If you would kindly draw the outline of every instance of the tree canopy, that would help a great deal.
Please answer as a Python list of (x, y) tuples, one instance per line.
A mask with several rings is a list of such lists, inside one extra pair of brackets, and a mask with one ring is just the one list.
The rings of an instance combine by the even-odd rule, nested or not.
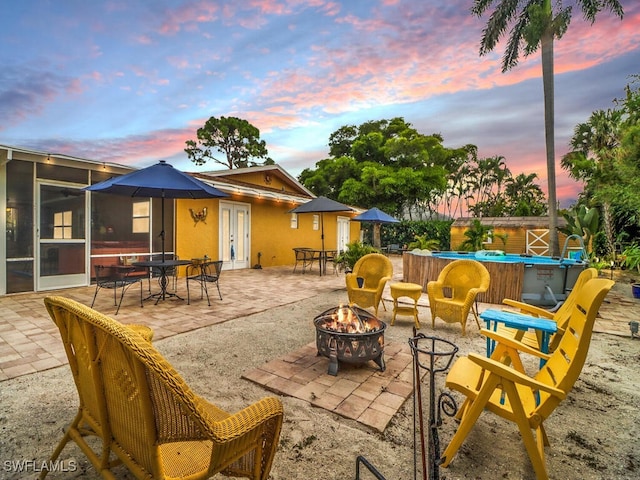
[(477, 147), (470, 145), (454, 148), (444, 147), (441, 134), (423, 135), (401, 117), (388, 120), (368, 121), (359, 126), (349, 125), (341, 127), (329, 136), (329, 152), (331, 157), (317, 162), (315, 169), (305, 169), (298, 179), (317, 195), (323, 195), (342, 202), (366, 208), (377, 207), (393, 215), (432, 219), (440, 214), (450, 217), (461, 216), (470, 211), (478, 216), (541, 215), (546, 213), (545, 197), (539, 186), (533, 183), (538, 176), (534, 173), (512, 176), (502, 156), (477, 159)]
[[(232, 169), (261, 165), (269, 165), (274, 163), (272, 159), (268, 157), (268, 152), (265, 141), (260, 139), (260, 130), (247, 121), (236, 117), (227, 117), (221, 116), (220, 118), (210, 117), (204, 125), (197, 130), (197, 140), (187, 140), (185, 151), (190, 159), (198, 165), (202, 165), (211, 160)], [(224, 158), (219, 158), (216, 153), (224, 154)]]
[(439, 135), (426, 136), (418, 132), (402, 118), (398, 117), (390, 120), (368, 121), (357, 127), (352, 125), (344, 126), (331, 134), (329, 139), (330, 157), (316, 163), (316, 169), (304, 169), (299, 177), (301, 183), (318, 195), (324, 195), (342, 202), (366, 208), (377, 207), (393, 215), (399, 215), (416, 203), (428, 201), (442, 193), (446, 186), (446, 165), (449, 157), (455, 154), (453, 150), (445, 148)]
[(630, 84), (626, 86), (624, 98), (615, 100), (615, 108), (594, 111), (587, 121), (576, 126), (570, 143), (572, 150), (562, 158), (561, 165), (572, 178), (584, 182), (584, 188), (579, 199), (579, 205), (600, 208), (604, 226), (607, 249), (612, 254), (615, 242), (626, 243), (633, 240), (637, 241), (640, 235), (640, 146), (640, 75), (636, 75)]

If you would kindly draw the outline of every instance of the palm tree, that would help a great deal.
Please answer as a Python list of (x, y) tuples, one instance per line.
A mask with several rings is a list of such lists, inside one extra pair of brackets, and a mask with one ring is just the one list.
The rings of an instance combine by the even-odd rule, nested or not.
[[(555, 38), (560, 39), (566, 31), (571, 20), (572, 6), (563, 7), (562, 0), (556, 0), (553, 6), (551, 0), (475, 0), (470, 12), (479, 18), (495, 3), (495, 8), (483, 30), (480, 49), (481, 56), (493, 50), (510, 25), (511, 26), (508, 43), (502, 61), (502, 73), (506, 72), (517, 65), (521, 50), (526, 57), (541, 48), (545, 120), (545, 140), (547, 164), (550, 243), (551, 255), (559, 255), (559, 250), (557, 234), (558, 215), (556, 202), (554, 124), (554, 82), (553, 47)], [(584, 19), (593, 24), (598, 12), (607, 9), (622, 19), (624, 10), (618, 0), (574, 0), (582, 12)]]
[(460, 247), (466, 251), (478, 251), (482, 249), (483, 244), (486, 240), (491, 230), (491, 227), (482, 224), (480, 220), (476, 218), (472, 222), (468, 229), (464, 233), (465, 238)]
[(505, 185), (505, 193), (508, 203), (509, 216), (539, 216), (546, 213), (547, 207), (544, 201), (544, 194), (540, 188), (535, 182), (538, 174), (534, 173), (527, 174), (521, 173), (515, 177), (507, 178)]
[(617, 149), (620, 145), (621, 125), (624, 113), (620, 110), (599, 110), (592, 113), (588, 121), (577, 125), (570, 143), (572, 150), (561, 159), (561, 166), (568, 171), (571, 177), (586, 183), (584, 198), (590, 197), (601, 203), (607, 246), (610, 254), (614, 253), (615, 234), (613, 224), (613, 214), (609, 197), (603, 187), (621, 183), (616, 165)]

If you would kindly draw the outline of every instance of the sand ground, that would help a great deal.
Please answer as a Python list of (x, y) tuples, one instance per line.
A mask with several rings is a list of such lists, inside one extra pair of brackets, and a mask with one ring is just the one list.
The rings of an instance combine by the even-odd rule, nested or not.
[[(546, 450), (546, 462), (552, 479), (634, 479), (640, 477), (640, 341), (623, 334), (595, 333), (584, 369), (569, 396), (545, 423), (550, 443)], [(338, 289), (319, 293), (289, 305), (276, 306), (257, 313), (164, 338), (153, 343), (184, 377), (193, 390), (228, 411), (235, 411), (271, 393), (260, 386), (241, 378), (245, 372), (314, 340), (314, 331), (311, 319), (319, 313), (344, 301), (345, 290)], [(281, 437), (270, 479), (338, 479), (355, 478), (356, 456), (363, 455), (389, 480), (411, 479), (421, 467), (414, 446), (414, 403), (408, 399), (382, 434), (296, 398), (284, 396), (285, 418)], [(32, 463), (46, 460), (62, 435), (62, 429), (74, 417), (77, 406), (76, 393), (68, 367), (64, 366), (0, 381), (0, 479), (36, 478)], [(515, 425), (484, 412), (449, 468), (440, 470), (441, 479), (531, 479), (535, 477)], [(431, 328), (427, 308), (420, 307), (424, 333), (453, 341), (460, 349), (459, 354), (484, 351), (485, 341), (470, 322), (467, 337), (460, 337), (459, 326), (438, 323), (435, 333)], [(79, 449), (73, 445), (65, 448), (61, 456), (74, 470), (52, 474), (49, 478), (98, 478), (95, 471)], [(412, 321), (407, 319), (387, 329), (386, 342), (406, 342), (412, 335)], [(444, 448), (456, 429), (456, 422), (446, 416), (440, 429), (440, 438)], [(630, 302), (629, 321), (640, 317), (640, 304)], [(620, 281), (615, 288), (619, 295), (628, 296), (629, 286)], [(115, 470), (118, 479), (133, 478), (123, 467)], [(16, 472), (15, 462), (26, 462), (28, 472)], [(390, 321), (390, 312), (381, 312), (381, 320)], [(444, 389), (442, 377), (437, 382), (438, 392)], [(374, 478), (367, 473), (361, 473), (361, 479)]]

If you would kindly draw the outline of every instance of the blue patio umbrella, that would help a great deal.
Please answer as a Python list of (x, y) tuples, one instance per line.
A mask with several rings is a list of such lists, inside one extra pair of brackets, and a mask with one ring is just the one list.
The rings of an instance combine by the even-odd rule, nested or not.
[(162, 229), (160, 234), (162, 241), (162, 262), (165, 258), (164, 198), (177, 199), (177, 198), (186, 199), (219, 198), (228, 196), (227, 194), (177, 169), (163, 160), (155, 165), (126, 174), (108, 179), (108, 180), (84, 188), (89, 191), (115, 194), (133, 197), (162, 198), (161, 207)]
[[(325, 250), (324, 237), (324, 231), (323, 212), (345, 212), (352, 211), (355, 209), (336, 201), (323, 196), (318, 197), (313, 199), (308, 202), (298, 206), (288, 212), (289, 213), (320, 213), (321, 229), (321, 236), (322, 254), (324, 255)], [(319, 271), (322, 276), (322, 264)]]
[(375, 207), (374, 207), (351, 219), (355, 221), (374, 223), (373, 239), (374, 247), (380, 248), (380, 229), (382, 223), (397, 223), (400, 221)]
[(385, 223), (397, 223), (400, 221), (393, 217), (382, 211), (376, 207), (374, 207), (352, 218), (352, 220), (364, 222)]

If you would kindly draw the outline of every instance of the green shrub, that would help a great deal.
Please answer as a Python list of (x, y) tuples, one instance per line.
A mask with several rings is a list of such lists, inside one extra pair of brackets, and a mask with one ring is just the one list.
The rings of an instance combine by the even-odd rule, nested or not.
[[(450, 232), (452, 220), (409, 221), (404, 220), (398, 223), (388, 224), (383, 224), (381, 228), (381, 245), (384, 246), (392, 244), (396, 244), (408, 247), (410, 243), (415, 241), (416, 236), (424, 236), (428, 239), (434, 239), (439, 245), (433, 250), (439, 250), (443, 251), (450, 250)], [(365, 242), (372, 243), (372, 227), (370, 223), (366, 223), (362, 225)]]
[(637, 244), (633, 244), (625, 249), (622, 253), (623, 258), (624, 256), (624, 261), (623, 265), (628, 269), (636, 269), (640, 273), (640, 246)]
[(438, 239), (429, 239), (426, 234), (421, 236), (416, 235), (414, 241), (409, 243), (407, 248), (410, 250), (414, 249), (431, 250), (440, 250), (440, 245)]
[(343, 269), (351, 271), (358, 260), (365, 255), (372, 253), (380, 253), (380, 251), (372, 246), (357, 242), (353, 242), (346, 245), (346, 250), (340, 253), (336, 258), (336, 263), (342, 266)]

